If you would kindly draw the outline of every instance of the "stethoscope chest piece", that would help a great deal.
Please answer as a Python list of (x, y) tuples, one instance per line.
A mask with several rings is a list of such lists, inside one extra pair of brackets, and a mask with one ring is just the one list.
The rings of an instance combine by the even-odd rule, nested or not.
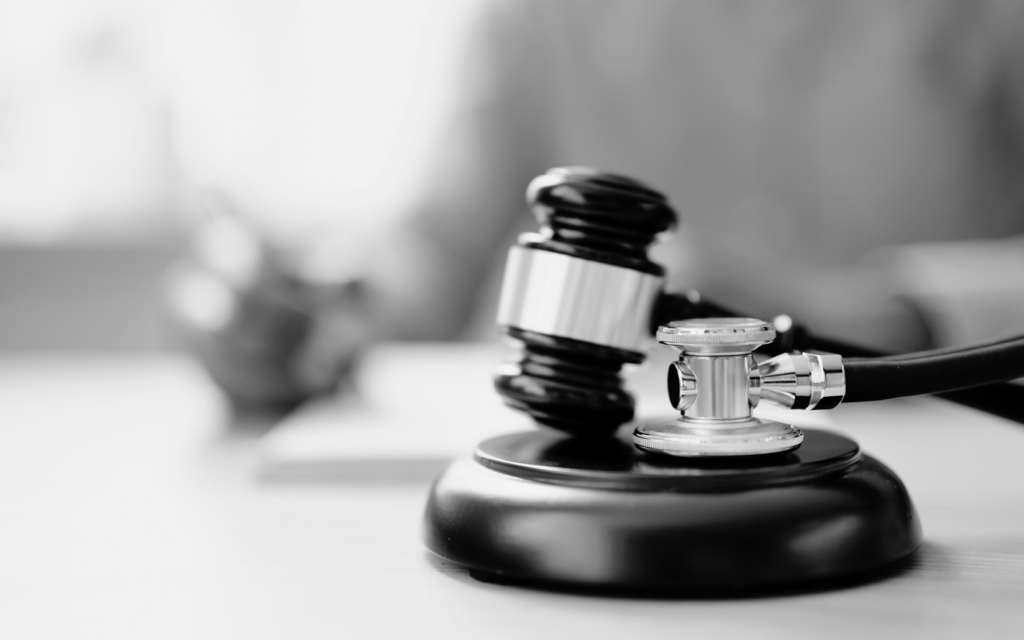
[(776, 333), (773, 324), (750, 318), (711, 318), (695, 320), (676, 321), (658, 328), (657, 340), (680, 351), (680, 358), (670, 366), (668, 374), (669, 399), (682, 416), (674, 420), (641, 424), (634, 432), (633, 439), (636, 446), (646, 452), (688, 457), (764, 455), (793, 450), (803, 442), (803, 432), (793, 425), (756, 418), (751, 413), (760, 400), (762, 384), (761, 373), (751, 354), (755, 349), (774, 340)]

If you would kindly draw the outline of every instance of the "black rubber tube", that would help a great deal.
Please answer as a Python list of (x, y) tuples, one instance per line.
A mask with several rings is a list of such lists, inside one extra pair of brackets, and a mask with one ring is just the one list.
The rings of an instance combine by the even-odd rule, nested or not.
[[(939, 398), (1024, 424), (1024, 386), (1010, 382), (998, 382), (980, 386), (975, 386), (947, 392), (934, 394)], [(876, 361), (902, 361), (911, 360), (924, 356), (933, 356), (946, 355), (967, 351), (975, 347), (953, 347), (922, 352), (899, 354), (890, 354), (856, 345), (850, 345), (843, 342), (811, 335), (807, 335), (802, 341), (803, 350), (810, 349), (842, 354), (846, 368), (866, 358), (872, 358)], [(1007, 340), (991, 344), (1007, 344)], [(849, 393), (843, 402), (850, 402)]]
[[(945, 393), (1024, 377), (1024, 336), (1013, 339), (961, 350), (924, 353), (916, 357), (909, 354), (899, 359), (852, 360), (845, 363), (847, 390), (844, 402), (876, 401), (908, 396)], [(1024, 401), (1024, 387), (1019, 396)]]

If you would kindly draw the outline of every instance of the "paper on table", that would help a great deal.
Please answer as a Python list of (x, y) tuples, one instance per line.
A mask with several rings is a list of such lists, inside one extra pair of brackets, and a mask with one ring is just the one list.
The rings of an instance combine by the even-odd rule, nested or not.
[(497, 345), (463, 344), (411, 344), (382, 345), (368, 353), (360, 369), (357, 394), (313, 401), (286, 418), (263, 439), (260, 478), (279, 481), (343, 481), (372, 480), (409, 481), (433, 476), (455, 457), (469, 454), (477, 442), (493, 435), (529, 428), (529, 419), (505, 408), (492, 386), (493, 372), (508, 354), (508, 348)]

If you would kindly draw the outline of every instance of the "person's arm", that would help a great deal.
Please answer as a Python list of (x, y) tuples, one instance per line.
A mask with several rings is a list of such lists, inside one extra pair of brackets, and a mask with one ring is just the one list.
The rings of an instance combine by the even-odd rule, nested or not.
[(940, 346), (975, 343), (1016, 334), (1024, 334), (1024, 235), (1011, 238), (937, 243), (923, 243), (887, 248), (876, 255), (877, 259), (889, 265), (894, 275), (894, 288), (920, 309)]

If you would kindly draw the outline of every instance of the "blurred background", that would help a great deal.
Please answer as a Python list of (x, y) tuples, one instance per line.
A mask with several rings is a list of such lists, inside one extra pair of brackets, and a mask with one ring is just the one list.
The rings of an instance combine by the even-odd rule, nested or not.
[(422, 185), (422, 167), (438, 138), (439, 120), (452, 96), (453, 70), (475, 4), (459, 0), (424, 3), (411, 1), (337, 2), (314, 0), (205, 1), (124, 0), (3, 0), (0, 4), (0, 350), (160, 350), (170, 347), (163, 311), (164, 273), (215, 201), (229, 199), (254, 229), (280, 244), (300, 247), (314, 237), (342, 236), (355, 245), (399, 220)]
[[(892, 350), (977, 342), (1024, 329), (1024, 1), (997, 0), (0, 0), (0, 538), (0, 628), (24, 625), (15, 637), (214, 637), (315, 636), (317, 630), (418, 625), (417, 633), (543, 633), (598, 624), (610, 631), (679, 621), (674, 603), (596, 601), (594, 611), (560, 594), (520, 595), (528, 615), (508, 607), (508, 593), (425, 558), (418, 539), (427, 483), (447, 462), (493, 431), (527, 426), (527, 418), (502, 406), (489, 377), (509, 349), (502, 345), (391, 344), (364, 355), (355, 403), (311, 402), (279, 422), (282, 413), (346, 380), (358, 352), (376, 340), (497, 340), (493, 313), (507, 246), (538, 225), (523, 204), (530, 179), (554, 166), (587, 165), (635, 177), (666, 193), (682, 217), (680, 231), (653, 251), (677, 287), (695, 287), (722, 304), (765, 319), (787, 312), (819, 333)], [(902, 630), (924, 618), (965, 631), (984, 619), (1018, 630), (1022, 547), (1020, 431), (926, 405), (851, 406), (842, 426), (904, 475), (930, 529), (920, 581), (893, 580), (884, 591), (850, 589), (814, 596), (812, 625), (876, 599), (881, 615), (859, 615)], [(780, 609), (778, 597), (742, 603), (685, 603), (685, 615), (708, 627), (782, 614), (787, 635), (806, 611)], [(640, 390), (640, 407), (666, 412), (662, 372), (652, 365)], [(266, 486), (275, 482), (335, 482), (332, 492)], [(749, 615), (723, 616), (720, 604), (750, 607)], [(272, 409), (247, 424), (246, 404)], [(396, 598), (412, 607), (395, 617)]]

